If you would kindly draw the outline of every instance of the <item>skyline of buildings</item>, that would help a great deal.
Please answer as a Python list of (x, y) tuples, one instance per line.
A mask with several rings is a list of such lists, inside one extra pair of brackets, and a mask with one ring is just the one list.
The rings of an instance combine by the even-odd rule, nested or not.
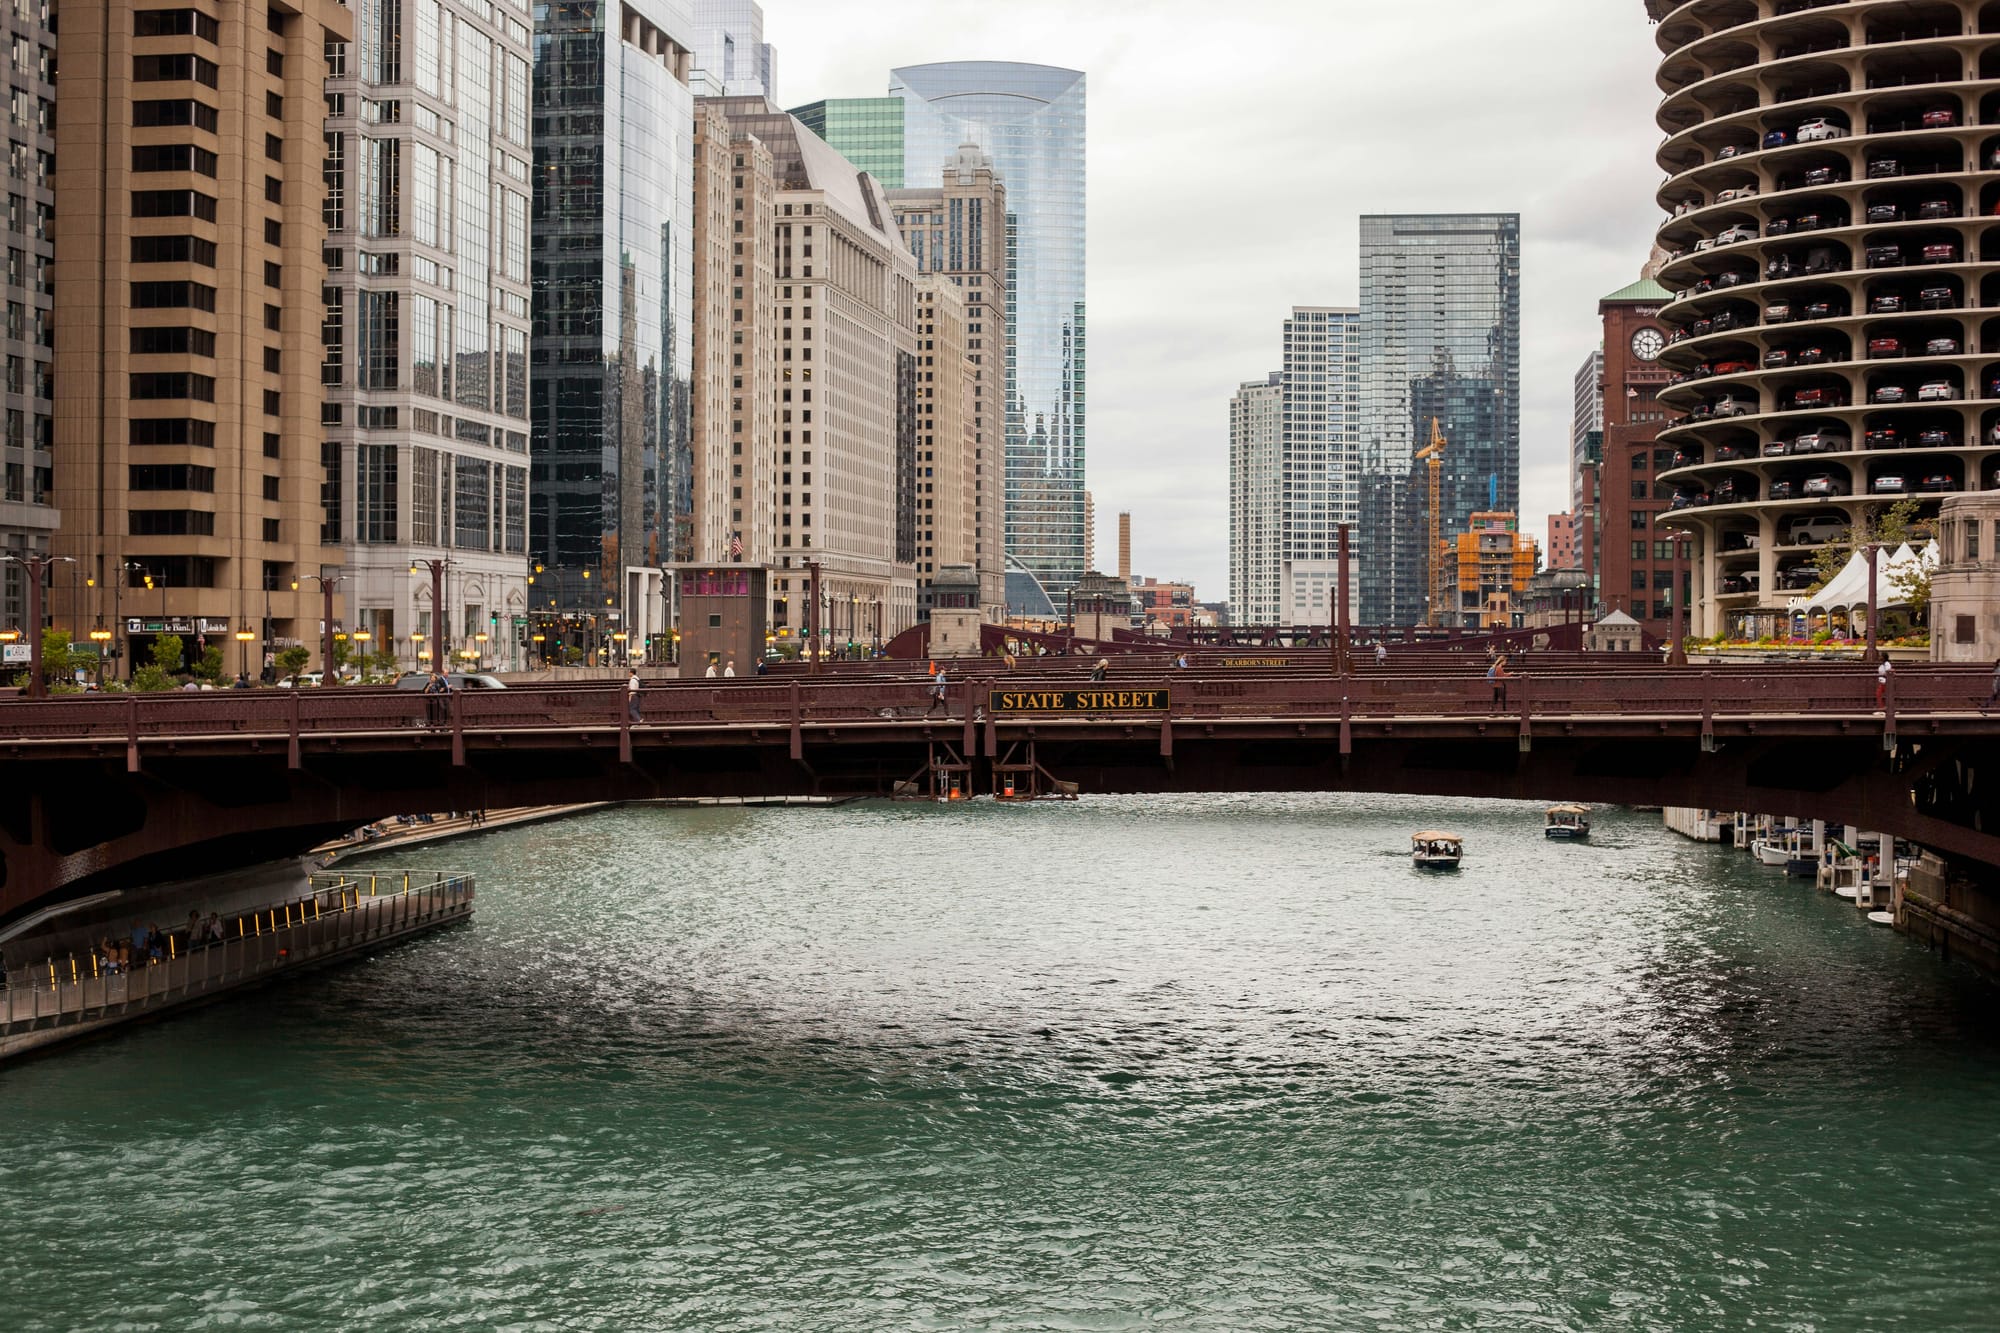
[(691, 36), (695, 71), (702, 76), (700, 94), (714, 96), (753, 96), (776, 100), (777, 59), (774, 47), (764, 40), (764, 12), (756, 0), (685, 0), (691, 7)]

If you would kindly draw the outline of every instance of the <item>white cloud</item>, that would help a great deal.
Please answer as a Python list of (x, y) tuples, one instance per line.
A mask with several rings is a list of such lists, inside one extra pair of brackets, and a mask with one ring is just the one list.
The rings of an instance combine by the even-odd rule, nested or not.
[(1018, 60), (1084, 69), (1089, 79), (1090, 486), (1100, 506), (1099, 545), (1111, 557), (1119, 508), (1134, 512), (1134, 565), (1157, 578), (1192, 578), (1205, 599), (1227, 595), (1227, 402), (1236, 386), (1276, 368), (1281, 322), (1291, 305), (1353, 303), (1357, 293), (1357, 216), (1370, 211), (1518, 211), (1523, 215), (1523, 528), (1540, 535), (1545, 513), (1564, 508), (1572, 373), (1598, 341), (1597, 298), (1634, 280), (1651, 247), (1657, 49), (1640, 0), (1233, 0), (1006, 0), (942, 0), (923, 7), (766, 0), (766, 37), (777, 46), (781, 101), (790, 106), (825, 97), (884, 95), (893, 66), (959, 59)]

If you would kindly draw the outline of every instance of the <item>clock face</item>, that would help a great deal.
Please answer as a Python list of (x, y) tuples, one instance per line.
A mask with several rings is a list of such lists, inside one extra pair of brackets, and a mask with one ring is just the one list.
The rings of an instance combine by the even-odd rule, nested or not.
[(1634, 355), (1641, 360), (1649, 362), (1656, 360), (1665, 347), (1665, 338), (1659, 330), (1649, 327), (1640, 329), (1632, 336), (1631, 347)]

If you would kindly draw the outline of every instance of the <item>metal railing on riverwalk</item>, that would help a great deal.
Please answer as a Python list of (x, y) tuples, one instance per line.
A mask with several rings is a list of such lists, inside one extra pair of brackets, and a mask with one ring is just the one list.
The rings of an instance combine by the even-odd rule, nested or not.
[(470, 915), (474, 891), (474, 877), (431, 872), (313, 873), (308, 894), (223, 920), (224, 939), (187, 945), (179, 934), (169, 937), (167, 957), (112, 971), (101, 954), (70, 954), (12, 968), (0, 993), (0, 1040), (22, 1032), (144, 1012), (235, 987), (277, 972)]

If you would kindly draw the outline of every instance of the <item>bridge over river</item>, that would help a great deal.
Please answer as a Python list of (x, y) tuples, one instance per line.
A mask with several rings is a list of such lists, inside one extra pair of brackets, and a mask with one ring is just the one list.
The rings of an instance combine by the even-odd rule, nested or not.
[(904, 665), (829, 675), (649, 682), (634, 722), (623, 683), (546, 685), (457, 693), (443, 699), (381, 687), (0, 700), (0, 789), (26, 797), (0, 803), (0, 922), (71, 896), (289, 856), (365, 822), (399, 813), (701, 796), (1014, 794), (1332, 790), (1590, 800), (1820, 815), (1919, 842), (1950, 858), (2000, 867), (2000, 801), (1975, 780), (2000, 731), (1987, 712), (1984, 670), (1924, 665), (1898, 669), (1878, 708), (1873, 670), (1853, 663), (1680, 667), (1559, 654), (1532, 660), (1496, 700), (1480, 662), (1442, 655), (1335, 674), (1320, 666), (1120, 661), (1102, 684), (1075, 658), (954, 666), (945, 701), (933, 699), (929, 677)]

